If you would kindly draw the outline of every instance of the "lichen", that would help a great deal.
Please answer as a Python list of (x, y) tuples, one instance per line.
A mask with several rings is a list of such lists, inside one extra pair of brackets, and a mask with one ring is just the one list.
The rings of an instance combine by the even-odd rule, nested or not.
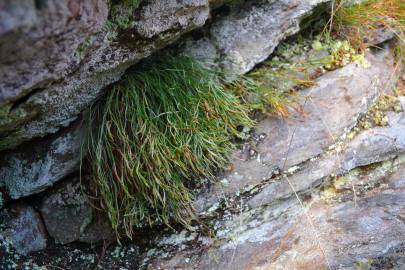
[(359, 125), (358, 126), (364, 129), (368, 129), (377, 126), (388, 126), (388, 118), (386, 114), (389, 111), (400, 112), (403, 110), (399, 100), (394, 96), (388, 95), (384, 95), (379, 97), (377, 101), (359, 121)]
[(104, 29), (107, 33), (107, 38), (110, 40), (115, 40), (118, 36), (119, 32), (130, 27), (133, 21), (134, 11), (138, 8), (142, 1), (143, 0), (120, 0), (118, 1), (112, 1), (110, 7), (110, 11), (109, 18), (104, 25)]

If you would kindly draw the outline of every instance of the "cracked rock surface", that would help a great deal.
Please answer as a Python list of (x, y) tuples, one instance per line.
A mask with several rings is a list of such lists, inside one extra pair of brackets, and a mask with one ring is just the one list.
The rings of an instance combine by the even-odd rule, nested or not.
[(205, 269), (209, 270), (222, 269), (405, 269), (405, 75), (399, 73), (389, 44), (380, 44), (393, 36), (382, 28), (368, 33), (370, 43), (379, 43), (379, 49), (368, 50), (365, 56), (366, 65), (354, 62), (332, 71), (325, 71), (309, 88), (297, 90), (296, 106), (287, 117), (266, 116), (250, 134), (255, 141), (255, 147), (234, 151), (231, 164), (216, 183), (204, 183), (196, 188), (194, 206), (199, 220), (190, 229), (144, 228), (136, 231), (133, 240), (122, 239), (121, 246), (115, 242), (107, 217), (93, 209), (91, 198), (87, 197), (78, 177), (80, 150), (86, 125), (83, 115), (90, 105), (134, 64), (167, 46), (194, 29), (200, 28), (169, 49), (194, 56), (222, 69), (230, 76), (246, 73), (271, 55), (280, 41), (298, 32), (308, 17), (327, 7), (329, 0), (257, 0), (234, 3), (238, 8), (219, 8), (230, 0), (172, 0), (142, 1), (137, 9), (131, 11), (122, 2), (120, 8), (131, 14), (130, 20), (124, 28), (115, 29), (116, 39), (111, 39), (108, 24), (112, 18), (108, 1), (100, 0), (80, 1), (15, 1), (0, 3), (0, 115), (0, 269), (47, 269), (51, 267), (66, 269)]

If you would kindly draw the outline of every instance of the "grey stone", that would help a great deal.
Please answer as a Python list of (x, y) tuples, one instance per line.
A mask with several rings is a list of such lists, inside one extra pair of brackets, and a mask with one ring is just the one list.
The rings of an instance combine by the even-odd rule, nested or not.
[(387, 26), (381, 25), (376, 25), (375, 28), (370, 29), (368, 28), (364, 31), (363, 35), (363, 39), (365, 43), (371, 46), (380, 44), (395, 38), (396, 34), (394, 30), (386, 27)]
[(81, 2), (69, 1), (16, 1), (7, 1), (3, 3), (0, 15), (0, 66), (0, 75), (2, 79), (0, 85), (0, 104), (3, 105), (25, 96), (35, 89), (44, 87), (51, 82), (61, 78), (79, 67), (80, 61), (76, 58), (75, 51), (87, 36), (102, 29), (108, 15), (108, 6), (106, 1), (100, 0), (94, 0)]
[(329, 156), (309, 164), (299, 171), (290, 176), (286, 176), (282, 177), (275, 182), (265, 186), (262, 190), (247, 201), (247, 203), (251, 208), (255, 208), (270, 204), (280, 199), (285, 199), (294, 196), (294, 191), (298, 194), (310, 193), (315, 188), (319, 186), (326, 177), (334, 172), (337, 172), (339, 164), (339, 160), (337, 156)]
[(5, 187), (9, 195), (12, 199), (16, 199), (40, 192), (49, 187), (73, 171), (77, 170), (80, 160), (80, 151), (84, 129), (82, 128), (81, 121), (77, 121), (65, 130), (45, 139), (38, 140), (22, 146), (15, 150), (7, 152), (3, 152), (0, 161), (0, 181)]
[[(141, 9), (140, 14), (141, 19), (134, 22), (135, 25), (134, 30), (144, 38), (153, 38), (157, 36), (165, 35), (171, 31), (176, 30), (184, 31), (185, 29), (203, 25), (207, 19), (209, 14), (208, 2), (205, 0), (189, 0), (175, 1), (166, 0), (162, 1), (153, 1), (148, 5)], [(188, 11), (192, 6), (193, 10)]]
[[(350, 64), (338, 70), (330, 72), (319, 78), (314, 87), (300, 92), (299, 111), (292, 111), (287, 119), (272, 117), (266, 118), (257, 125), (256, 132), (260, 134), (264, 133), (268, 136), (257, 147), (257, 158), (246, 161), (242, 159), (235, 152), (232, 162), (232, 170), (225, 175), (229, 184), (225, 186), (220, 183), (215, 184), (211, 189), (201, 194), (194, 203), (199, 211), (204, 211), (220, 199), (230, 195), (250, 185), (255, 186), (270, 179), (276, 167), (286, 170), (320, 155), (336, 142), (338, 138), (355, 125), (360, 116), (366, 112), (370, 106), (379, 95), (393, 89), (389, 70), (393, 70), (392, 59), (384, 50), (377, 56), (369, 54), (367, 58), (371, 65), (369, 68), (362, 67), (355, 63)], [(334, 172), (338, 173), (339, 163), (336, 157), (327, 156), (305, 168), (296, 168), (304, 171), (294, 174), (289, 180), (297, 184), (297, 190), (302, 191), (317, 185), (322, 178)], [(264, 197), (255, 199), (254, 204), (261, 203), (268, 204), (271, 200), (293, 195), (287, 181), (281, 181), (268, 186), (257, 196)], [(395, 131), (396, 137), (401, 136), (401, 126), (397, 126), (386, 132)], [(347, 170), (354, 168), (355, 164), (350, 167), (346, 166)], [(367, 156), (376, 154), (367, 152)], [(352, 147), (358, 148), (360, 143)], [(381, 151), (388, 150), (382, 147)]]
[(190, 43), (186, 42), (187, 47), (186, 50), (192, 55), (197, 57), (205, 54), (205, 51), (211, 51), (212, 46), (216, 48), (217, 52), (209, 55), (221, 55), (216, 61), (230, 76), (237, 74), (243, 74), (249, 71), (257, 64), (265, 60), (274, 50), (279, 43), (285, 38), (297, 33), (300, 29), (300, 22), (312, 14), (314, 9), (324, 3), (330, 2), (327, 0), (285, 0), (277, 1), (262, 0), (253, 3), (249, 1), (241, 8), (227, 16), (223, 16), (212, 24), (206, 37), (202, 37), (201, 42), (195, 41), (195, 48), (190, 47)]
[(46, 233), (39, 214), (30, 206), (22, 204), (17, 204), (5, 209), (0, 214), (1, 221), (0, 236), (0, 240), (8, 242), (19, 253), (25, 255), (32, 251), (37, 251), (46, 248)]
[(192, 56), (194, 58), (199, 60), (210, 67), (217, 67), (218, 63), (217, 62), (220, 57), (219, 53), (214, 44), (210, 39), (206, 38), (202, 38), (198, 39), (188, 38), (182, 44), (182, 48), (181, 53), (185, 55)]
[[(33, 138), (56, 132), (61, 128), (67, 126), (100, 95), (104, 87), (118, 80), (127, 68), (153, 52), (173, 42), (181, 35), (204, 24), (209, 15), (208, 0), (171, 0), (151, 1), (141, 7), (130, 27), (120, 32), (117, 42), (113, 42), (107, 38), (109, 33), (102, 27), (106, 21), (108, 11), (106, 1), (94, 0), (81, 3), (53, 1), (46, 1), (44, 7), (34, 12), (39, 16), (23, 31), (13, 31), (13, 38), (7, 38), (8, 43), (2, 44), (0, 74), (3, 74), (1, 100), (0, 149), (9, 149)], [(5, 10), (8, 17), (20, 16), (12, 11), (19, 5), (13, 1)], [(85, 52), (85, 56), (78, 59), (76, 48)], [(35, 7), (33, 3), (25, 12), (30, 13)], [(33, 43), (33, 37), (38, 41)], [(35, 44), (31, 47), (25, 44)]]
[(265, 187), (256, 195), (249, 199), (248, 205), (253, 208), (269, 204), (279, 199), (290, 197), (294, 195), (293, 190), (298, 193), (302, 194), (310, 191), (321, 184), (326, 177), (330, 175), (342, 175), (358, 167), (364, 166), (391, 159), (405, 152), (405, 127), (404, 123), (405, 115), (403, 112), (399, 113), (388, 113), (390, 125), (386, 127), (377, 127), (360, 132), (353, 140), (348, 143), (341, 153), (336, 153), (326, 154), (304, 166), (303, 168), (286, 179), (285, 177)]
[[(364, 265), (371, 267), (365, 269), (384, 269), (385, 262), (390, 261), (389, 266), (399, 270), (405, 266), (403, 258), (404, 251), (405, 231), (403, 217), (405, 199), (403, 171), (405, 167), (402, 158), (402, 163), (397, 163), (394, 173), (380, 178), (380, 186), (366, 192), (355, 203), (352, 201), (328, 203), (317, 197), (306, 202), (304, 208), (294, 198), (265, 207), (229, 214), (215, 220), (216, 238), (211, 241), (203, 241), (197, 236), (197, 245), (193, 242), (183, 242), (178, 245), (163, 246), (153, 253), (165, 255), (150, 257), (149, 269), (311, 269), (360, 269), (357, 267)], [(365, 174), (373, 174), (381, 168), (377, 168)]]
[(92, 209), (89, 201), (86, 195), (82, 192), (82, 188), (79, 181), (74, 180), (71, 182), (67, 182), (45, 198), (41, 205), (40, 210), (42, 216), (49, 235), (54, 238), (57, 243), (66, 244), (78, 240), (81, 235), (92, 220)]
[(354, 139), (349, 145), (343, 156), (342, 170), (347, 171), (353, 168), (370, 164), (385, 160), (389, 158), (405, 152), (405, 113), (389, 113), (388, 116), (390, 125), (386, 127), (376, 127), (362, 132), (357, 136)]
[(93, 217), (91, 222), (84, 230), (80, 235), (78, 241), (86, 243), (93, 244), (114, 239), (115, 235), (111, 227), (111, 225), (106, 215), (102, 213), (95, 213), (96, 209), (93, 209)]

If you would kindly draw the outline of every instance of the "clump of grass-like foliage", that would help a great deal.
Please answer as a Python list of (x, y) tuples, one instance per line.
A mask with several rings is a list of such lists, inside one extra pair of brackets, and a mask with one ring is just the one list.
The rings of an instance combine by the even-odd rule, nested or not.
[(183, 224), (188, 225), (192, 216), (192, 210), (190, 206), (191, 193), (187, 187), (187, 180), (196, 177), (212, 178), (214, 170), (224, 166), (228, 162), (227, 155), (232, 147), (230, 137), (239, 135), (238, 126), (251, 126), (252, 122), (246, 113), (246, 109), (233, 94), (225, 89), (220, 73), (206, 68), (195, 60), (182, 56), (177, 57), (164, 57), (127, 76), (122, 83), (116, 85), (102, 100), (92, 107), (89, 117), (90, 130), (86, 146), (96, 192), (95, 197), (99, 198), (99, 205), (107, 212), (113, 228), (117, 230), (124, 229), (127, 235), (131, 236), (133, 227), (157, 223), (168, 223), (172, 219)]
[(384, 28), (394, 33), (403, 44), (405, 41), (405, 0), (369, 0), (362, 3), (348, 6), (345, 0), (341, 0), (336, 2), (336, 5), (331, 22), (331, 28), (334, 32), (343, 37), (348, 39), (353, 45), (361, 49), (363, 49), (368, 46), (367, 41), (363, 37), (367, 35), (368, 31), (378, 28)]
[(315, 84), (315, 79), (327, 71), (339, 68), (353, 62), (363, 65), (368, 65), (362, 53), (360, 53), (347, 41), (336, 40), (322, 34), (310, 39), (300, 36), (292, 43), (282, 43), (275, 52), (272, 58), (262, 63), (256, 68), (240, 79), (231, 84), (233, 91), (244, 100), (252, 110), (261, 112), (266, 115), (275, 115), (283, 117), (287, 117), (291, 109), (297, 109), (294, 104), (293, 92), (310, 87)]

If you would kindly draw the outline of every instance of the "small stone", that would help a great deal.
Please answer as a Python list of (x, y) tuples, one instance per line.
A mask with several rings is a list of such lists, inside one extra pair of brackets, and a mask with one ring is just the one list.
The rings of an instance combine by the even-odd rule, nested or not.
[(40, 210), (49, 234), (54, 238), (57, 243), (66, 244), (78, 240), (81, 234), (90, 223), (92, 219), (92, 211), (90, 203), (84, 193), (83, 195), (78, 179), (74, 179), (74, 181), (72, 182), (65, 183), (54, 192), (47, 196), (42, 203)]
[(4, 210), (0, 214), (0, 219), (4, 222), (2, 230), (0, 232), (0, 240), (9, 242), (14, 249), (20, 254), (25, 255), (29, 253), (29, 252), (41, 250), (46, 248), (46, 233), (40, 215), (35, 211), (33, 207), (22, 204), (18, 204)]

